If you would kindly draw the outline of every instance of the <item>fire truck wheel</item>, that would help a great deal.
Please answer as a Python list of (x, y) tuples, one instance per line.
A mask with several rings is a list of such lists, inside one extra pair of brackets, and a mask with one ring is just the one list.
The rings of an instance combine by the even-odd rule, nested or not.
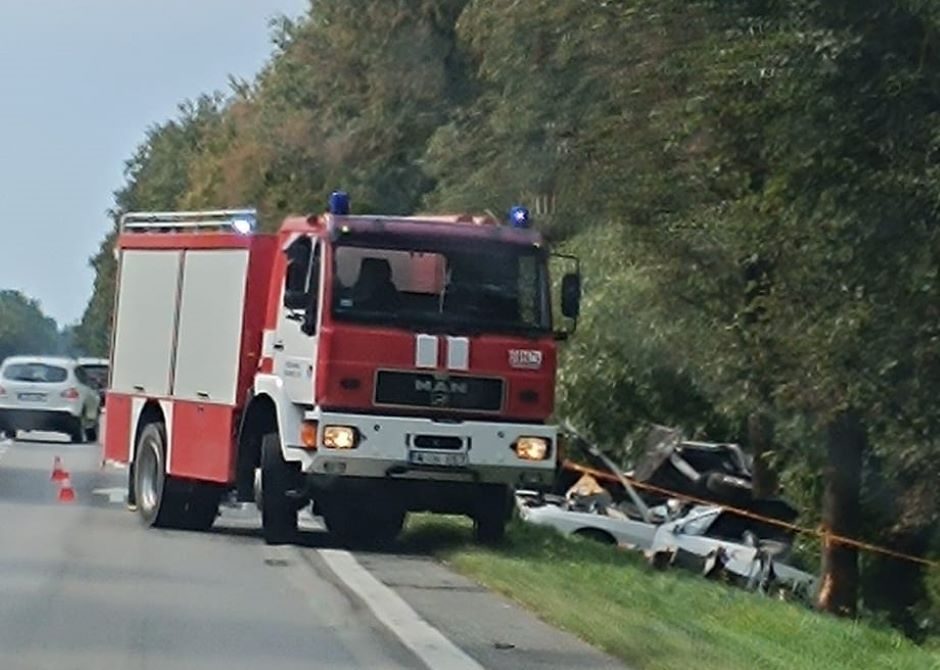
[(482, 544), (498, 544), (504, 539), (506, 526), (510, 515), (510, 508), (509, 491), (507, 487), (498, 487), (498, 491), (489, 492), (484, 499), (480, 501), (479, 505), (473, 516), (475, 539)]
[(267, 544), (282, 544), (292, 542), (297, 534), (298, 518), (297, 504), (286, 495), (291, 489), (296, 474), (282, 456), (279, 436), (275, 431), (264, 435), (262, 441), (261, 466), (262, 518), (263, 536)]
[(180, 516), (179, 523), (180, 527), (188, 530), (201, 531), (209, 530), (217, 517), (221, 493), (218, 488), (210, 484), (194, 483), (186, 499), (185, 508)]
[(253, 493), (255, 505), (260, 512), (263, 508), (263, 500), (261, 468), (255, 468), (254, 478)]
[(134, 462), (134, 490), (138, 511), (144, 524), (153, 527), (173, 527), (177, 525), (182, 508), (181, 502), (166, 474), (165, 462), (166, 444), (166, 434), (164, 424), (155, 422), (147, 424), (142, 430), (136, 446)]

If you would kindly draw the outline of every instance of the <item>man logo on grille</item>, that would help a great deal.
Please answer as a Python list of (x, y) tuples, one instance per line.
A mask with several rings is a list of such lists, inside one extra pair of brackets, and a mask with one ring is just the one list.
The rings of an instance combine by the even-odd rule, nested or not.
[(415, 391), (423, 393), (428, 393), (430, 397), (430, 405), (437, 407), (444, 407), (450, 405), (451, 396), (456, 395), (467, 395), (469, 391), (468, 383), (442, 378), (435, 379), (415, 379)]

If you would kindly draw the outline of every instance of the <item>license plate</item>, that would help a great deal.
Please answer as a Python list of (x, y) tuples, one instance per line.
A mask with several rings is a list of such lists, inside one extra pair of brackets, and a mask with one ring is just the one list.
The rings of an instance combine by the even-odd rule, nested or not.
[(410, 462), (415, 465), (422, 465), (444, 467), (462, 467), (467, 465), (467, 454), (463, 453), (444, 453), (434, 452), (412, 451), (409, 455)]
[(18, 399), (22, 401), (29, 402), (40, 402), (45, 401), (47, 395), (39, 393), (18, 393)]

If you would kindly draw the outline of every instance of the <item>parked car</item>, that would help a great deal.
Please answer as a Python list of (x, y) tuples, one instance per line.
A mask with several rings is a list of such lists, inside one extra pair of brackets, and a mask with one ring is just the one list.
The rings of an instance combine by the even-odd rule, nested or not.
[(107, 359), (91, 358), (79, 358), (78, 361), (79, 366), (77, 370), (80, 376), (83, 375), (87, 385), (94, 389), (98, 392), (100, 402), (100, 406), (103, 410), (105, 406), (106, 395), (109, 379), (109, 362)]
[(0, 432), (12, 437), (19, 431), (44, 431), (66, 433), (74, 443), (97, 440), (100, 414), (99, 391), (91, 386), (88, 375), (77, 360), (64, 358), (19, 356), (6, 359), (0, 367)]

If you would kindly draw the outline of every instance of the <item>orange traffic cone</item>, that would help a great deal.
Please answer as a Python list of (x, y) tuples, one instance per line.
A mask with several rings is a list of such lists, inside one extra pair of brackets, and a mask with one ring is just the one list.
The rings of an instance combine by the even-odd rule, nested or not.
[(54, 459), (54, 463), (50, 481), (55, 481), (60, 482), (69, 476), (62, 465), (61, 457), (57, 456)]
[(61, 503), (71, 503), (75, 501), (75, 492), (71, 484), (68, 474), (65, 474), (58, 493), (58, 501)]

